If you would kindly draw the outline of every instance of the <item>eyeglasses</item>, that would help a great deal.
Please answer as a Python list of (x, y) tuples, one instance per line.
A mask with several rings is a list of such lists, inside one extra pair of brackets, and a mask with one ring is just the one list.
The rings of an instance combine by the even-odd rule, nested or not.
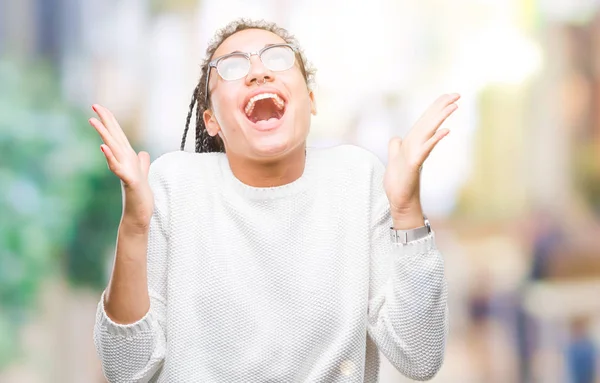
[(295, 64), (296, 54), (299, 50), (294, 45), (288, 44), (275, 44), (267, 46), (256, 52), (251, 52), (247, 53), (241, 52), (236, 52), (219, 57), (209, 62), (205, 93), (206, 103), (208, 103), (209, 97), (208, 93), (211, 68), (215, 68), (222, 79), (226, 81), (232, 81), (240, 79), (248, 75), (251, 67), (250, 57), (254, 55), (258, 56), (265, 67), (271, 71), (278, 72), (288, 70)]

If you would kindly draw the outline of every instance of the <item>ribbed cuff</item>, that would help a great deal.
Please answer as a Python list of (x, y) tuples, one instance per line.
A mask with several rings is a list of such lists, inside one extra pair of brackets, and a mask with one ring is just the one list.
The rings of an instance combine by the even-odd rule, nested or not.
[(133, 337), (143, 332), (153, 331), (153, 329), (157, 324), (152, 314), (151, 308), (142, 318), (135, 322), (130, 324), (119, 324), (110, 319), (105, 310), (104, 301), (105, 303), (105, 290), (101, 296), (97, 311), (97, 321), (100, 326), (105, 328), (110, 334), (127, 337)]

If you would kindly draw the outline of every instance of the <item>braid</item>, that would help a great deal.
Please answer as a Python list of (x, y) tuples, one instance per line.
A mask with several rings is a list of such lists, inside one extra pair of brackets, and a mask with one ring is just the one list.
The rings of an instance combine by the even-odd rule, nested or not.
[(219, 137), (211, 137), (207, 131), (203, 119), (203, 112), (209, 108), (204, 101), (204, 93), (202, 90), (208, 78), (203, 70), (203, 74), (198, 84), (194, 90), (189, 107), (186, 123), (181, 143), (180, 150), (184, 150), (188, 132), (194, 111), (196, 108), (195, 131), (195, 152), (199, 153), (212, 152), (224, 152), (224, 145)]
[[(206, 84), (208, 79), (209, 63), (215, 52), (222, 42), (230, 36), (240, 31), (247, 29), (260, 29), (272, 32), (280, 37), (287, 42), (299, 46), (295, 38), (284, 29), (273, 23), (269, 23), (264, 21), (255, 21), (244, 19), (239, 19), (232, 22), (217, 32), (216, 35), (210, 43), (206, 51), (206, 58), (201, 67), (201, 76), (192, 96), (181, 143), (181, 150), (184, 150), (188, 131), (193, 113), (195, 107), (196, 111), (195, 146), (195, 152), (199, 153), (216, 152), (225, 152), (225, 146), (222, 140), (218, 135), (212, 136), (207, 132), (203, 117), (204, 112), (209, 109), (210, 102), (205, 94)], [(301, 64), (300, 68), (310, 90), (314, 80), (315, 70), (308, 62), (302, 51), (299, 51), (298, 57)]]
[(189, 111), (187, 116), (186, 123), (181, 144), (180, 150), (184, 151), (188, 131), (195, 104), (196, 104), (197, 98), (197, 93), (199, 88), (199, 84), (195, 89), (193, 93), (189, 107)]
[[(195, 141), (195, 151), (198, 153), (202, 152), (206, 152), (208, 150), (203, 150), (201, 149), (205, 149), (205, 147), (202, 142), (202, 137), (206, 132), (207, 134), (203, 119), (199, 112), (197, 112), (196, 118)], [(199, 111), (200, 107), (199, 105), (197, 109)]]

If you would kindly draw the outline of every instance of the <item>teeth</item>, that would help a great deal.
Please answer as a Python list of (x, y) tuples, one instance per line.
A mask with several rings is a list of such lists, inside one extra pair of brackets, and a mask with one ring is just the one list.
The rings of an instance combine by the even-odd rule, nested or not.
[(254, 108), (256, 101), (264, 99), (271, 98), (274, 100), (275, 104), (280, 110), (284, 108), (285, 104), (283, 100), (276, 94), (272, 93), (261, 93), (251, 98), (245, 108), (245, 113), (249, 116), (252, 112)]

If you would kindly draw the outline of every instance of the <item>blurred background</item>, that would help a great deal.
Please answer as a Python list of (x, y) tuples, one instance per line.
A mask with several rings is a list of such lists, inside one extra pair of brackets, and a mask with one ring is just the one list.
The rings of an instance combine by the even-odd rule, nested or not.
[[(106, 167), (95, 131), (87, 124), (92, 103), (102, 103), (115, 113), (136, 149), (149, 151), (153, 158), (178, 148), (191, 95), (197, 81), (203, 52), (216, 29), (241, 16), (273, 20), (292, 31), (299, 39), (317, 70), (318, 116), (313, 119), (309, 145), (324, 147), (349, 142), (373, 151), (385, 162), (389, 137), (405, 134), (424, 109), (441, 93), (461, 92), (460, 109), (445, 123), (452, 131), (428, 158), (423, 171), (422, 199), (445, 257), (450, 290), (451, 329), (445, 363), (433, 382), (599, 382), (600, 288), (600, 0), (328, 0), (244, 0), (0, 0), (0, 383), (75, 382), (104, 382), (91, 338), (96, 306), (110, 270), (121, 206), (119, 183)], [(381, 383), (408, 382), (383, 359)]]

